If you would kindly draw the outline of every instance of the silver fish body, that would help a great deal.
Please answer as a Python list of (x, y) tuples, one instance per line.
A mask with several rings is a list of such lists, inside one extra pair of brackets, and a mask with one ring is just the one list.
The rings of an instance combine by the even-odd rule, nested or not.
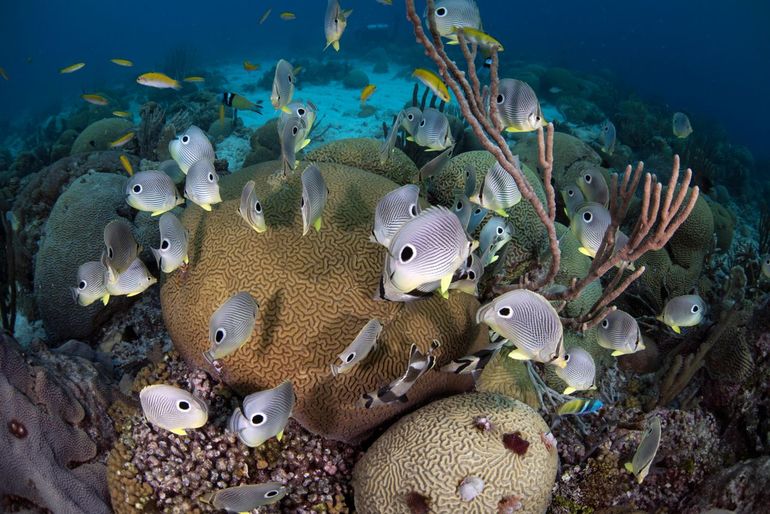
[(609, 155), (613, 154), (616, 141), (616, 128), (611, 120), (605, 120), (602, 125), (600, 134), (601, 150)]
[(457, 41), (457, 37), (455, 33), (457, 28), (470, 28), (481, 30), (482, 24), (479, 9), (474, 0), (439, 0), (435, 5), (433, 12), (427, 14), (432, 15), (435, 20), (436, 26), (440, 35), (449, 39), (451, 44)]
[(422, 120), (423, 114), (419, 108), (415, 107), (410, 107), (403, 110), (403, 116), (401, 122), (401, 126), (409, 135), (414, 136), (417, 132), (418, 127)]
[(153, 217), (168, 211), (184, 203), (184, 199), (180, 196), (172, 179), (165, 172), (154, 170), (136, 172), (128, 181), (125, 190), (127, 204), (140, 211), (151, 212)]
[(293, 96), (295, 84), (295, 79), (293, 71), (293, 66), (287, 61), (280, 59), (277, 64), (272, 87), (271, 99), (271, 103), (276, 110), (288, 110), (288, 106), (291, 102)]
[(171, 156), (177, 163), (184, 174), (188, 173), (190, 167), (197, 162), (204, 159), (213, 163), (215, 159), (215, 152), (205, 132), (197, 126), (192, 125), (183, 133), (170, 141), (168, 146)]
[(288, 492), (288, 488), (279, 482), (267, 482), (258, 484), (246, 484), (238, 486), (221, 489), (207, 495), (202, 496), (201, 499), (218, 509), (226, 510), (230, 512), (244, 513), (249, 512), (262, 506), (274, 504), (281, 500)]
[(674, 135), (678, 138), (684, 139), (688, 137), (693, 131), (690, 121), (686, 114), (678, 112), (673, 115), (672, 122), (672, 126)]
[(661, 420), (657, 415), (649, 419), (644, 431), (639, 445), (631, 461), (625, 465), (626, 469), (634, 475), (638, 483), (641, 484), (648, 474), (657, 453), (659, 447), (661, 436)]
[(242, 414), (238, 418), (235, 414), (241, 412), (237, 409), (234, 414), (235, 422), (231, 417), (230, 427), (235, 429), (236, 434), (243, 443), (250, 447), (258, 447), (270, 438), (275, 437), (282, 439), (283, 431), (291, 414), (295, 401), (295, 397), (291, 381), (287, 380), (274, 388), (256, 392), (244, 398)]
[(675, 297), (668, 300), (661, 315), (657, 318), (672, 328), (675, 332), (680, 333), (679, 327), (689, 327), (698, 325), (703, 320), (706, 310), (706, 305), (703, 299), (697, 294), (685, 295)]
[(106, 269), (102, 263), (98, 261), (91, 261), (80, 265), (77, 274), (77, 287), (70, 288), (74, 298), (79, 305), (84, 306), (88, 306), (96, 301), (104, 298), (108, 294), (104, 280), (105, 278)]
[(280, 134), (287, 121), (295, 116), (301, 119), (305, 123), (306, 131), (309, 134), (317, 116), (317, 107), (311, 102), (309, 101), (305, 103), (299, 102), (293, 102), (287, 106), (287, 111), (281, 111), (280, 114), (277, 125), (279, 133)]
[(249, 226), (259, 233), (265, 232), (267, 229), (262, 202), (257, 198), (255, 190), (255, 182), (251, 180), (244, 185), (241, 196), (239, 208), (239, 214), (246, 222)]
[(207, 211), (211, 211), (211, 205), (222, 202), (220, 194), (218, 181), (219, 177), (214, 168), (213, 162), (204, 159), (196, 162), (189, 169), (185, 182), (185, 197), (202, 208)]
[(440, 151), (451, 147), (454, 143), (451, 132), (449, 121), (445, 114), (433, 108), (426, 108), (422, 114), (422, 118), (417, 125), (416, 133), (413, 135), (413, 139), (416, 144), (427, 149), (427, 151)]
[(419, 186), (411, 184), (407, 184), (388, 193), (380, 199), (375, 209), (373, 230), (370, 240), (388, 248), (392, 239), (401, 227), (408, 221), (416, 217), (421, 211), (419, 205)]
[(339, 356), (340, 364), (334, 363), (331, 364), (331, 371), (333, 376), (348, 372), (353, 367), (364, 359), (376, 345), (378, 339), (382, 331), (383, 327), (379, 320), (373, 319), (364, 325), (355, 338), (343, 351)]
[(399, 129), (401, 125), (404, 114), (404, 111), (400, 111), (391, 127), (385, 140), (380, 147), (378, 156), (380, 164), (384, 165), (388, 160), (394, 151)]
[(115, 275), (124, 272), (135, 260), (140, 250), (140, 247), (134, 238), (132, 225), (123, 219), (116, 219), (108, 223), (103, 230), (103, 237), (105, 246), (104, 263)]
[(609, 188), (606, 180), (600, 170), (596, 169), (587, 169), (581, 173), (577, 180), (577, 185), (581, 191), (586, 201), (597, 203), (605, 207), (609, 204)]
[(570, 228), (581, 245), (580, 251), (586, 255), (594, 257), (600, 246), (605, 234), (611, 222), (611, 217), (609, 212), (605, 207), (600, 204), (591, 202), (585, 202), (575, 213), (570, 224)]
[(474, 205), (470, 201), (463, 193), (458, 193), (455, 197), (451, 209), (460, 221), (464, 229), (468, 226)]
[(450, 284), (449, 289), (453, 289), (461, 291), (474, 296), (478, 296), (478, 285), (483, 273), (484, 268), (482, 258), (473, 251), (464, 264), (456, 271)]
[(303, 172), (301, 177), (302, 187), (301, 209), (303, 222), (303, 235), (307, 234), (312, 226), (316, 231), (320, 231), (322, 224), (322, 216), (329, 192), (319, 168), (315, 165), (311, 163)]
[(645, 349), (640, 329), (635, 318), (626, 312), (619, 310), (615, 310), (607, 315), (602, 321), (597, 329), (597, 339), (599, 345), (612, 351), (613, 356), (627, 355)]
[(211, 345), (210, 349), (204, 352), (204, 356), (208, 362), (221, 359), (235, 352), (250, 340), (255, 326), (259, 308), (258, 304), (248, 292), (242, 291), (228, 298), (211, 316), (209, 322), (209, 341)]
[(543, 115), (539, 101), (533, 89), (527, 83), (515, 79), (505, 78), (500, 80), (497, 97), (489, 100), (495, 102), (499, 121), (506, 132), (530, 132), (548, 125)]
[(365, 393), (360, 400), (360, 405), (367, 409), (380, 406), (392, 404), (398, 402), (403, 403), (408, 401), (407, 393), (418, 379), (435, 366), (435, 357), (432, 352), (438, 347), (438, 342), (434, 341), (426, 354), (421, 353), (415, 344), (412, 344), (407, 369), (403, 376), (380, 388), (376, 392)]
[(571, 220), (577, 210), (586, 200), (581, 190), (575, 185), (571, 185), (562, 190), (561, 193), (565, 206), (565, 212), (568, 218)]
[(159, 220), (159, 228), (161, 241), (159, 249), (151, 248), (152, 252), (155, 257), (159, 267), (164, 273), (170, 273), (188, 262), (188, 242), (189, 234), (180, 221), (174, 214), (167, 212), (162, 215)]
[(469, 234), (473, 234), (479, 226), (486, 216), (489, 211), (485, 208), (477, 205), (473, 208), (467, 229)]
[(373, 296), (373, 299), (377, 301), (386, 301), (406, 303), (431, 297), (433, 292), (440, 287), (440, 282), (431, 282), (411, 291), (400, 291), (391, 281), (392, 270), (390, 268), (390, 257), (386, 254), (378, 289)]
[(352, 12), (352, 10), (343, 10), (340, 6), (338, 0), (328, 0), (324, 23), (324, 28), (326, 40), (326, 45), (325, 49), (331, 46), (338, 52), (340, 47), (339, 42), (343, 34), (347, 24), (347, 18)]
[[(506, 209), (514, 206), (520, 202), (522, 197), (514, 179), (499, 163), (495, 162), (486, 173), (481, 184), (479, 193), (471, 197), (471, 201), (479, 205), (504, 217), (508, 216)], [(514, 156), (514, 168), (521, 171), (521, 167), (518, 156)]]
[(762, 274), (766, 277), (764, 278), (770, 278), (770, 255), (765, 255), (762, 260), (761, 269)]
[(591, 389), (596, 389), (594, 384), (595, 378), (596, 368), (594, 360), (590, 353), (579, 347), (573, 347), (565, 352), (566, 367), (557, 367), (555, 371), (558, 377), (566, 383), (567, 387), (562, 394), (571, 394), (576, 391), (581, 391)]
[(479, 247), (482, 253), (486, 252), (493, 247), (501, 243), (500, 247), (512, 239), (512, 229), (509, 223), (504, 219), (496, 216), (489, 219), (482, 229), (479, 236)]
[(141, 260), (137, 258), (133, 262), (125, 271), (119, 274), (112, 274), (108, 267), (105, 277), (105, 284), (108, 294), (115, 296), (125, 295), (131, 297), (139, 294), (157, 282), (156, 278), (152, 276)]
[(280, 129), (279, 136), (281, 147), (281, 155), (283, 163), (284, 176), (295, 169), (297, 165), (296, 153), (305, 147), (311, 141), (306, 138), (307, 132), (307, 126), (304, 120), (300, 117), (295, 115), (291, 115)]
[(439, 174), (444, 169), (451, 159), (454, 147), (450, 146), (428, 162), (420, 169), (418, 175), (421, 182), (426, 180), (431, 177)]
[(157, 384), (144, 387), (139, 394), (142, 411), (147, 420), (154, 425), (179, 435), (185, 435), (187, 429), (195, 429), (204, 426), (208, 419), (208, 408), (205, 402), (187, 391), (171, 385)]

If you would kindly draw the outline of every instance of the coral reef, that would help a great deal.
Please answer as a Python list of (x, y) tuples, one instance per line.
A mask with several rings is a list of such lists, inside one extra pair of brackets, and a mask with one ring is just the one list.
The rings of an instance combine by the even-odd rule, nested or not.
[(107, 118), (95, 122), (90, 125), (80, 133), (73, 143), (70, 151), (71, 155), (89, 152), (110, 150), (110, 143), (116, 140), (132, 130), (133, 124), (127, 120), (120, 118)]
[[(406, 499), (415, 492), (425, 498), (431, 512), (453, 512), (484, 513), (497, 512), (498, 505), (508, 498), (516, 497), (520, 503), (519, 513), (543, 513), (550, 502), (551, 488), (556, 477), (557, 459), (556, 452), (543, 443), (542, 436), (550, 430), (540, 416), (528, 406), (499, 394), (487, 393), (469, 393), (437, 401), (403, 418), (390, 428), (370, 447), (354, 469), (353, 478), (356, 508), (361, 514), (383, 512), (407, 514), (411, 512)], [(482, 491), (469, 500), (462, 498), (458, 488), (469, 477), (480, 477), (483, 481)], [(480, 417), (486, 418), (488, 423), (477, 423)]]
[(342, 83), (345, 88), (354, 89), (361, 89), (370, 83), (368, 77), (366, 73), (359, 69), (354, 68), (344, 75), (342, 79)]
[[(586, 167), (599, 167), (601, 163), (601, 158), (590, 146), (578, 138), (562, 132), (555, 132), (554, 137), (553, 177), (559, 189), (574, 183), (579, 173)], [(511, 149), (512, 153), (519, 156), (522, 163), (532, 168), (538, 164), (538, 145), (537, 138), (528, 135), (516, 143)]]

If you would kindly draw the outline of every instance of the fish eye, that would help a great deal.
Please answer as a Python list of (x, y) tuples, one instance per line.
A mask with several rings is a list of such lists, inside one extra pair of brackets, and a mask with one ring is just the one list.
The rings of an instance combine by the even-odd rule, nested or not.
[(279, 491), (275, 489), (273, 489), (268, 491), (264, 494), (265, 499), (266, 498), (270, 498), (275, 496), (279, 494)]
[(498, 235), (502, 235), (504, 231), (502, 227), (498, 227), (497, 229), (497, 233)]
[[(570, 355), (568, 354), (567, 353), (564, 357), (564, 362), (569, 362), (570, 358)], [(552, 360), (556, 359), (557, 355), (556, 354), (552, 354)]]
[(296, 125), (292, 127), (292, 135), (296, 136), (298, 132), (298, 128)]
[(142, 186), (139, 184), (135, 184), (132, 189), (132, 191), (136, 194), (138, 194), (142, 192)]
[(214, 340), (215, 338), (215, 343), (219, 344), (223, 341), (226, 336), (226, 331), (224, 328), (220, 328), (216, 330)]
[(352, 352), (346, 357), (345, 361), (348, 363), (352, 361), (355, 357), (356, 356), (356, 352)]
[(300, 107), (299, 109), (298, 107), (297, 114), (300, 116), (304, 116), (306, 111), (305, 110), (305, 109)]
[(85, 280), (81, 280), (78, 286), (78, 289), (83, 290), (87, 287), (87, 283)]
[(476, 276), (475, 272), (472, 270), (468, 272), (468, 279), (472, 281), (475, 280)]
[(190, 138), (188, 135), (184, 135), (181, 139), (181, 141), (183, 144), (187, 144), (190, 142)]
[(435, 15), (439, 17), (443, 17), (446, 16), (447, 12), (446, 8), (444, 7), (440, 7), (435, 11)]
[(211, 173), (209, 173), (208, 178), (209, 182), (214, 182), (214, 175)]
[(607, 329), (609, 326), (609, 321), (606, 319), (604, 319), (601, 323), (602, 328)]
[(569, 189), (567, 192), (568, 196), (573, 197), (575, 195), (575, 191), (573, 189)]
[(496, 102), (499, 104), (501, 104), (504, 102), (505, 98), (505, 96), (501, 94), (498, 94), (496, 98)]
[(592, 176), (590, 174), (586, 174), (584, 177), (585, 182), (589, 184), (590, 184), (592, 180)]
[(190, 410), (191, 406), (190, 407), (190, 403), (185, 400), (179, 400), (177, 403), (177, 407), (180, 411), (184, 412)]
[(410, 114), (407, 115), (407, 117), (409, 121), (413, 121), (414, 117), (414, 115), (410, 113)]
[(255, 426), (259, 426), (265, 423), (266, 419), (267, 419), (265, 415), (261, 413), (255, 413), (250, 419), (251, 424)]
[(419, 124), (420, 127), (424, 127), (426, 123), (425, 119), (423, 119)]
[(592, 221), (593, 217), (592, 213), (587, 211), (583, 213), (583, 219), (586, 223), (590, 223)]
[(161, 250), (168, 250), (170, 246), (170, 242), (168, 239), (164, 239), (161, 244)]
[(463, 202), (461, 200), (457, 202), (455, 209), (459, 211), (462, 210), (463, 206)]
[(399, 258), (402, 263), (407, 263), (413, 259), (416, 253), (415, 248), (411, 245), (406, 245), (400, 250)]
[(692, 311), (690, 312), (694, 314), (698, 312), (699, 312), (700, 309), (698, 305), (693, 305), (690, 310)]
[(262, 211), (262, 207), (260, 202), (258, 201), (257, 201), (254, 206), (255, 210), (257, 213), (261, 213)]
[(417, 209), (415, 204), (412, 204), (410, 208), (410, 213), (412, 217), (416, 217), (417, 213)]
[(503, 318), (508, 318), (512, 317), (512, 309), (509, 307), (503, 307), (498, 310), (498, 315)]

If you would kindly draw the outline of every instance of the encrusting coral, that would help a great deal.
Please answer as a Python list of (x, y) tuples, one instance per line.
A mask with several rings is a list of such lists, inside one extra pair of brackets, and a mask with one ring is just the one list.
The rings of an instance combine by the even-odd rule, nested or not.
[(80, 133), (72, 145), (70, 153), (73, 155), (88, 152), (110, 150), (110, 143), (116, 140), (132, 130), (133, 125), (130, 121), (119, 118), (106, 118), (93, 123)]

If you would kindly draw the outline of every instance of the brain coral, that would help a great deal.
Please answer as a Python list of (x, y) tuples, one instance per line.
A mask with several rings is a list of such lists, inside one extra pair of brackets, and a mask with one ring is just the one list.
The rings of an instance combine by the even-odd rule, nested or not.
[[(544, 513), (548, 507), (557, 469), (557, 455), (555, 449), (549, 449), (540, 437), (549, 431), (548, 426), (534, 410), (522, 403), (499, 394), (487, 393), (470, 393), (456, 396), (435, 402), (401, 419), (374, 443), (354, 468), (353, 481), (357, 511), (362, 514), (373, 513), (384, 514), (411, 513), (405, 499), (414, 492), (426, 499), (432, 513), (496, 513), (501, 502), (520, 503), (520, 513)], [(462, 501), (457, 491), (458, 485), (467, 477), (480, 477), (485, 484), (480, 494), (468, 502)], [(490, 425), (477, 422), (480, 417), (486, 418)]]
[(96, 151), (109, 150), (111, 142), (119, 138), (132, 130), (133, 125), (130, 121), (120, 118), (108, 118), (94, 122), (84, 129), (73, 143), (71, 150), (72, 155), (80, 153)]
[(381, 141), (369, 138), (353, 138), (333, 141), (308, 153), (305, 159), (311, 162), (327, 162), (347, 165), (366, 170), (376, 174), (385, 176), (400, 185), (416, 182), (418, 169), (408, 156), (398, 148), (394, 149), (385, 164), (380, 164), (379, 157), (379, 152)]
[[(237, 291), (247, 290), (259, 301), (260, 311), (254, 335), (240, 350), (223, 359), (223, 380), (244, 394), (275, 386), (286, 378), (292, 379), (297, 397), (294, 415), (308, 430), (351, 442), (366, 436), (372, 428), (435, 395), (468, 389), (469, 380), (451, 374), (431, 372), (422, 377), (410, 391), (407, 403), (367, 410), (357, 406), (360, 396), (392, 381), (404, 373), (412, 341), (426, 352), (434, 338), (442, 342), (437, 354), (437, 367), (465, 354), (478, 329), (473, 318), (478, 305), (477, 299), (459, 292), (451, 294), (448, 301), (438, 297), (408, 304), (372, 301), (372, 294), (378, 287), (385, 249), (368, 241), (375, 205), (380, 197), (397, 186), (390, 180), (361, 170), (340, 165), (321, 163), (320, 168), (330, 193), (325, 207), (322, 230), (302, 236), (299, 172), (285, 183), (272, 175), (281, 165), (273, 160), (220, 179), (223, 202), (209, 214), (196, 207), (187, 208), (181, 221), (191, 232), (190, 267), (184, 279), (178, 273), (169, 277), (160, 292), (164, 319), (177, 349), (188, 362), (204, 366), (203, 351), (208, 349), (208, 318), (224, 300)], [(329, 366), (370, 318), (379, 318), (385, 325), (376, 350), (351, 372), (333, 378)], [(261, 235), (248, 228), (237, 213), (242, 186), (248, 179), (255, 179), (257, 196), (262, 201), (269, 230)]]
[[(569, 182), (568, 177), (572, 177), (573, 181), (577, 173), (572, 167), (589, 165), (598, 167), (601, 163), (601, 158), (591, 147), (576, 137), (557, 131), (554, 135), (554, 161), (553, 176), (556, 183), (560, 187)], [(520, 140), (512, 149), (512, 153), (520, 155), (521, 162), (531, 167), (536, 166), (538, 157), (537, 135), (532, 135)]]

